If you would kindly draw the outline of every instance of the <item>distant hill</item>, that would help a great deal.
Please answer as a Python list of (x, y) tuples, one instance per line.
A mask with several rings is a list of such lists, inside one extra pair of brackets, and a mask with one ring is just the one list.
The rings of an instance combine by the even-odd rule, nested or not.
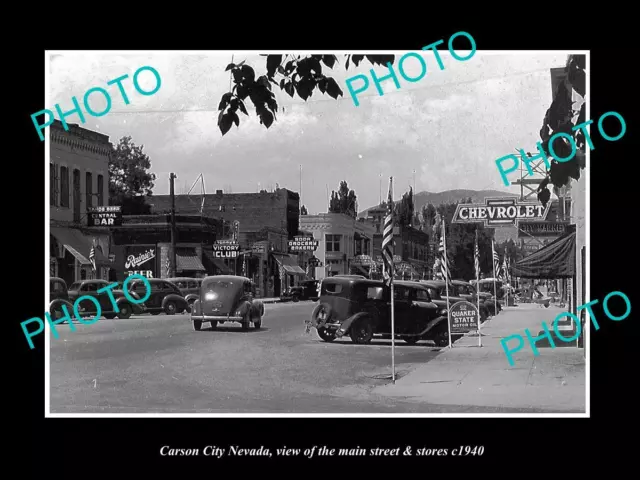
[[(469, 190), (460, 189), (456, 190), (449, 190), (441, 192), (429, 192), (425, 191), (414, 194), (414, 204), (416, 212), (422, 209), (423, 206), (430, 203), (436, 206), (448, 203), (454, 203), (460, 200), (470, 197), (474, 203), (484, 203), (485, 197), (494, 197), (519, 196), (514, 192), (510, 192), (491, 190)], [(371, 208), (375, 208), (375, 205), (359, 213), (358, 216), (366, 216), (367, 211)]]
[[(459, 202), (457, 201), (471, 197), (473, 203), (484, 203), (484, 199), (488, 197), (498, 197), (519, 196), (518, 193), (493, 190), (482, 190), (478, 191), (474, 190), (456, 189), (458, 190), (450, 190), (439, 192), (431, 192), (423, 191), (414, 195), (414, 207), (416, 212), (420, 211), (424, 205), (431, 203), (435, 206), (442, 204)], [(517, 229), (514, 227), (503, 227), (495, 229), (495, 242), (500, 243), (510, 238), (517, 239)], [(375, 208), (375, 206), (366, 209), (358, 214), (359, 217), (366, 217), (367, 213), (370, 208)]]

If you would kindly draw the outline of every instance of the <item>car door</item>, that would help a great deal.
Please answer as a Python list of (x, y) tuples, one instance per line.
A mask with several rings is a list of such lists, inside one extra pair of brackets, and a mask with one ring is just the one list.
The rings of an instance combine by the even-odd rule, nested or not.
[(412, 324), (411, 320), (413, 311), (412, 310), (412, 302), (411, 297), (412, 291), (409, 287), (401, 285), (394, 285), (394, 323), (396, 333), (412, 333)]
[(419, 288), (421, 289), (415, 289), (415, 296), (413, 300), (415, 311), (413, 315), (413, 325), (416, 332), (422, 332), (428, 326), (429, 322), (437, 316), (438, 307), (434, 305), (427, 289)]
[[(84, 282), (81, 287), (79, 293), (80, 297), (87, 296), (95, 298), (100, 304), (102, 310), (104, 311), (104, 307), (99, 297), (102, 296), (97, 293), (98, 288), (99, 290), (103, 286), (94, 282)], [(79, 308), (82, 308), (85, 312), (89, 312), (96, 313), (96, 307), (95, 303), (89, 300), (83, 300)]]

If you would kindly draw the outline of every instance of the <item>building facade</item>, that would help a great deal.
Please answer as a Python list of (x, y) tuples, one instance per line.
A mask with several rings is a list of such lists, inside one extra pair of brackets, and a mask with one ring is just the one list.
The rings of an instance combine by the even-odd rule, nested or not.
[[(299, 194), (283, 188), (279, 188), (272, 192), (263, 191), (259, 193), (224, 193), (219, 189), (215, 194), (197, 195), (175, 195), (176, 214), (200, 214), (221, 221), (225, 232), (223, 238), (229, 238), (234, 223), (238, 222), (238, 240), (241, 255), (235, 261), (234, 269), (239, 275), (243, 274), (254, 281), (261, 297), (279, 297), (287, 286), (292, 284), (290, 276), (302, 276), (296, 256), (289, 255), (287, 242), (299, 233)], [(152, 213), (169, 213), (171, 208), (171, 197), (167, 195), (154, 195), (151, 200)]]
[[(149, 278), (168, 278), (172, 276), (171, 216), (166, 214), (152, 215), (124, 215), (121, 226), (112, 227), (114, 263), (109, 281), (121, 281), (133, 274), (139, 274)], [(218, 220), (196, 215), (176, 215), (176, 276), (187, 277), (203, 277), (208, 275), (233, 273), (232, 264), (214, 255), (213, 244), (221, 232), (221, 225)]]
[(362, 262), (355, 262), (356, 256), (371, 256), (374, 227), (366, 222), (358, 221), (348, 215), (331, 213), (300, 216), (300, 229), (312, 235), (319, 243), (315, 255), (320, 261), (322, 266), (316, 267), (313, 276), (317, 279), (338, 275), (352, 274), (354, 270), (359, 274), (368, 273), (358, 268), (352, 269), (352, 264), (360, 266)]
[[(108, 227), (88, 227), (87, 207), (108, 206), (109, 163), (112, 147), (108, 136), (69, 123), (69, 131), (65, 131), (60, 121), (55, 120), (50, 129), (50, 275), (62, 278), (69, 284), (79, 280), (95, 278), (107, 279), (112, 265), (109, 259), (110, 249), (110, 233)], [(94, 252), (95, 268), (91, 262), (90, 255), (92, 247)]]
[[(429, 251), (429, 235), (415, 228), (398, 225), (394, 227), (393, 241), (394, 239), (394, 262), (396, 277), (400, 279), (430, 279)], [(381, 266), (382, 262), (382, 233), (377, 233), (373, 235), (373, 252), (374, 258)]]

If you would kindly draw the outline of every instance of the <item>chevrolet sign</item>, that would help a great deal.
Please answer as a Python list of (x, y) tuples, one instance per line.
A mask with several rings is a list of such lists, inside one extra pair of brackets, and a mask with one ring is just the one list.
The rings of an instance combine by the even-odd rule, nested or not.
[(459, 204), (457, 207), (453, 217), (452, 223), (483, 223), (485, 227), (506, 226), (518, 226), (519, 222), (534, 221), (544, 221), (548, 214), (552, 202), (548, 202), (546, 208), (540, 202), (519, 202), (517, 197), (502, 197), (500, 198), (485, 198), (485, 204)]

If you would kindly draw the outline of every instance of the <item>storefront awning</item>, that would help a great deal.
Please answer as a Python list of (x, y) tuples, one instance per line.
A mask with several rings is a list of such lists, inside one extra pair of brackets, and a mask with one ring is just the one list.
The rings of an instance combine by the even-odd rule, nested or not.
[[(93, 241), (92, 237), (86, 235), (79, 230), (74, 228), (50, 227), (50, 234), (54, 236), (58, 242), (62, 244), (66, 250), (70, 252), (82, 265), (90, 265), (89, 257)], [(108, 258), (103, 254), (99, 248), (95, 248), (94, 252), (96, 264), (109, 264)]]
[(564, 278), (572, 278), (575, 274), (575, 237), (576, 233), (572, 232), (559, 238), (527, 257), (526, 257), (515, 264), (512, 271), (512, 276), (524, 278), (551, 279)]
[(177, 271), (206, 271), (195, 251), (192, 253), (176, 253)]
[(208, 248), (203, 248), (203, 252), (208, 260), (223, 274), (232, 275), (234, 274), (234, 270), (229, 267), (220, 259), (213, 256), (213, 252), (210, 247)]
[(280, 266), (282, 266), (286, 273), (294, 275), (306, 275), (306, 273), (297, 263), (297, 259), (294, 255), (280, 254), (272, 253), (273, 256)]

